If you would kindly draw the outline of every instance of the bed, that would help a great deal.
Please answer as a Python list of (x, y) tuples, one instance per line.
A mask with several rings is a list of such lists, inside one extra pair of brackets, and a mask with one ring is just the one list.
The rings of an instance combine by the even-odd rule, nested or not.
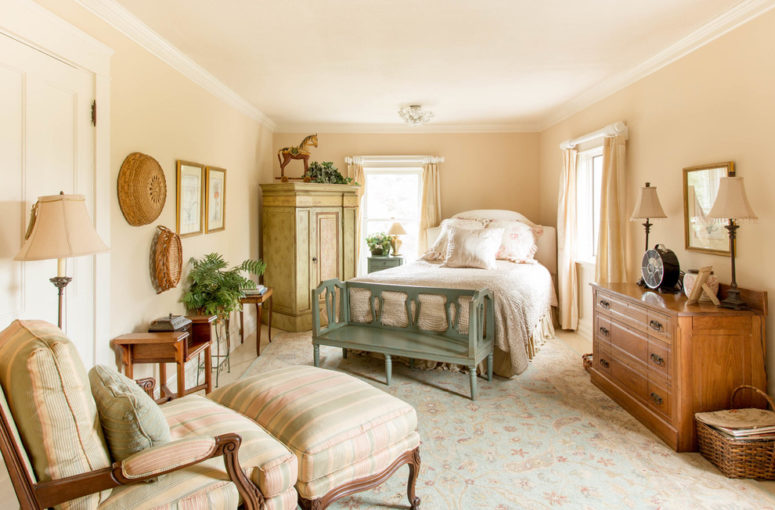
[[(543, 233), (537, 241), (538, 249), (532, 263), (520, 263), (498, 260), (494, 269), (457, 268), (441, 267), (441, 262), (420, 260), (398, 267), (369, 274), (355, 279), (355, 281), (390, 284), (473, 289), (488, 288), (493, 292), (495, 304), (495, 335), (494, 372), (501, 377), (513, 377), (524, 371), (545, 340), (554, 336), (551, 307), (556, 305), (553, 278), (556, 268), (556, 232), (553, 227), (543, 226)], [(475, 210), (456, 214), (454, 218), (473, 218), (485, 220), (513, 220), (529, 222), (525, 217), (513, 211), (489, 210)], [(440, 233), (438, 227), (427, 231), (430, 246)], [(352, 311), (356, 316), (358, 312), (358, 296), (351, 296)], [(402, 304), (385, 302), (385, 309), (403, 310)], [(461, 329), (467, 328), (467, 317), (461, 316)], [(365, 303), (368, 298), (362, 295), (361, 301)], [(434, 321), (429, 320), (429, 329)]]

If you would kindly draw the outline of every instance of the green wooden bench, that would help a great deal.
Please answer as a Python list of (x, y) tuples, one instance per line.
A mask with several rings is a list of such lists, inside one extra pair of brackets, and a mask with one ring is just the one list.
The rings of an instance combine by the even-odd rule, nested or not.
[[(470, 369), (471, 399), (475, 400), (477, 396), (476, 366), (486, 358), (488, 381), (492, 381), (494, 333), (494, 310), (492, 293), (489, 289), (472, 290), (379, 284), (332, 279), (322, 282), (312, 293), (312, 303), (319, 303), (322, 298), (324, 306), (313, 306), (313, 331), (314, 365), (319, 366), (319, 350), (321, 345), (340, 347), (346, 359), (348, 349), (382, 353), (385, 357), (386, 382), (390, 386), (393, 356), (465, 365)], [(432, 331), (421, 329), (418, 325), (421, 307), (420, 295), (439, 295), (445, 297), (446, 331)], [(383, 324), (382, 313), (384, 306), (383, 292), (398, 292), (406, 295), (406, 327), (399, 327)], [(368, 322), (352, 322), (350, 315), (350, 289), (367, 289), (371, 294), (368, 300), (372, 320)], [(461, 334), (458, 330), (461, 306), (458, 298), (470, 296), (468, 334)], [(325, 314), (326, 327), (321, 326), (321, 307)]]

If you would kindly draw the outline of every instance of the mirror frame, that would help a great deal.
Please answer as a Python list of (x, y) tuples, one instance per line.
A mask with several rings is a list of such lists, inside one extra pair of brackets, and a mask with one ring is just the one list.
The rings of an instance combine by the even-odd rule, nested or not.
[(689, 173), (697, 171), (722, 168), (726, 168), (728, 177), (736, 176), (735, 165), (733, 161), (732, 161), (688, 167), (683, 169), (683, 188), (685, 248), (685, 250), (723, 256), (732, 256), (728, 247), (726, 250), (717, 250), (706, 248), (694, 247), (690, 246), (690, 240), (688, 194), (688, 179)]

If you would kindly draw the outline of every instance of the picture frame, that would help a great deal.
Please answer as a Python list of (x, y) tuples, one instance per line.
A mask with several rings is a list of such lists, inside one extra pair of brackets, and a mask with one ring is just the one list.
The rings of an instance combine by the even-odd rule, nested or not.
[(225, 230), (226, 178), (226, 170), (222, 168), (207, 166), (205, 173), (205, 232), (208, 233)]
[(177, 160), (176, 165), (177, 174), (176, 185), (176, 231), (182, 238), (202, 234), (203, 230), (203, 208), (204, 186), (204, 165), (183, 160)]
[(688, 251), (692, 251), (730, 257), (729, 239), (727, 231), (724, 227), (724, 223), (707, 217), (715, 199), (721, 177), (735, 176), (735, 163), (731, 161), (683, 168), (684, 227), (685, 235), (685, 247)]
[(712, 271), (712, 266), (706, 266), (699, 269), (697, 277), (690, 293), (686, 304), (690, 305), (698, 303), (700, 298), (704, 291), (704, 287), (707, 287), (706, 282)]

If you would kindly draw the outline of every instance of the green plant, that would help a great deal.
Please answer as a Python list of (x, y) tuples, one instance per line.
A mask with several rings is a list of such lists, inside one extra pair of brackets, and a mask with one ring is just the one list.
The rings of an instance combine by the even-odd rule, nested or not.
[(308, 181), (317, 183), (340, 184), (353, 184), (353, 179), (349, 177), (345, 177), (339, 172), (337, 168), (333, 166), (333, 162), (328, 161), (321, 163), (314, 161), (309, 164), (308, 169), (303, 178)]
[(243, 272), (261, 276), (266, 266), (262, 260), (245, 260), (239, 265), (227, 270), (227, 263), (220, 254), (211, 253), (204, 256), (199, 260), (191, 257), (192, 268), (188, 276), (189, 287), (182, 297), (182, 301), (188, 310), (208, 315), (216, 315), (220, 321), (228, 318), (231, 312), (239, 309), (244, 290), (257, 287), (255, 282), (244, 276)]
[(391, 240), (390, 236), (383, 232), (378, 232), (366, 237), (366, 243), (373, 255), (388, 254), (391, 246)]

